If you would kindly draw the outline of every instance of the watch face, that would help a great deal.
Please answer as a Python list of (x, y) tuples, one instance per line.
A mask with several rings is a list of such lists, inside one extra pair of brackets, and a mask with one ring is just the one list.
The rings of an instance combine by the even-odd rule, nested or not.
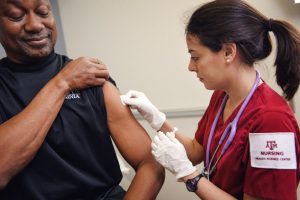
[(198, 180), (196, 184), (195, 183), (193, 180), (195, 179), (190, 179), (188, 180), (187, 180), (186, 184), (187, 190), (191, 192), (195, 192), (197, 188), (197, 186)]
[(199, 175), (191, 179), (188, 179), (186, 182), (186, 186), (187, 190), (191, 192), (195, 192), (197, 189), (197, 185), (199, 181), (203, 176), (204, 175), (200, 174)]

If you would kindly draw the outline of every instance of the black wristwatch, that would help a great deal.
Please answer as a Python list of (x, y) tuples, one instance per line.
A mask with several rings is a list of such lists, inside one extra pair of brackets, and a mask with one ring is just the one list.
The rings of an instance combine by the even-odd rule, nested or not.
[(185, 184), (186, 184), (186, 186), (187, 190), (191, 192), (195, 192), (197, 189), (197, 185), (199, 181), (204, 175), (201, 173), (195, 177), (191, 179), (188, 179)]

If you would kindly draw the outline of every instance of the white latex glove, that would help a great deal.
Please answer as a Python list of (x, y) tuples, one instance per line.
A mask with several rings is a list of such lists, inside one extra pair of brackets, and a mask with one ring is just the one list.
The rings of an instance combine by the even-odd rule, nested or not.
[(191, 174), (196, 171), (196, 167), (193, 166), (191, 162), (188, 158), (184, 147), (175, 137), (175, 133), (174, 132), (170, 133), (169, 132), (165, 134), (161, 132), (157, 132), (159, 133), (154, 137), (151, 147), (152, 145), (152, 153), (158, 162), (167, 169), (175, 175), (177, 179), (178, 180), (183, 177)]
[(146, 96), (144, 93), (137, 91), (131, 90), (125, 94), (120, 96), (122, 103), (129, 105), (131, 108), (136, 109), (151, 126), (152, 128), (156, 130), (160, 130), (162, 126), (166, 119), (166, 118), (165, 114), (159, 111), (150, 101)]

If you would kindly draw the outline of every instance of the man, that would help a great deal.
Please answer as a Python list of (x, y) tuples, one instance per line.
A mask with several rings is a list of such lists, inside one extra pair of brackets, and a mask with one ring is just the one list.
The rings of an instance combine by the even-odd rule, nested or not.
[[(150, 146), (151, 141), (144, 130), (134, 118), (129, 109), (120, 102), (119, 93), (115, 86), (108, 80), (108, 72), (104, 65), (94, 58), (82, 57), (71, 61), (67, 57), (53, 53), (57, 32), (49, 0), (0, 0), (0, 41), (5, 50), (7, 57), (0, 60), (0, 199), (28, 199), (32, 200), (55, 199), (67, 200), (72, 199), (154, 199), (163, 183), (164, 177), (164, 171), (151, 155)], [(127, 162), (137, 171), (126, 193), (119, 186), (122, 176), (112, 144), (111, 137)]]

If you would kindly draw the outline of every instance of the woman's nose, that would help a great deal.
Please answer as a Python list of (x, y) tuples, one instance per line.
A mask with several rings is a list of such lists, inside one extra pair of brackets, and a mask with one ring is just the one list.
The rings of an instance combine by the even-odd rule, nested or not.
[(194, 64), (190, 61), (188, 65), (188, 70), (192, 72), (195, 71), (196, 71), (196, 69), (195, 64)]

